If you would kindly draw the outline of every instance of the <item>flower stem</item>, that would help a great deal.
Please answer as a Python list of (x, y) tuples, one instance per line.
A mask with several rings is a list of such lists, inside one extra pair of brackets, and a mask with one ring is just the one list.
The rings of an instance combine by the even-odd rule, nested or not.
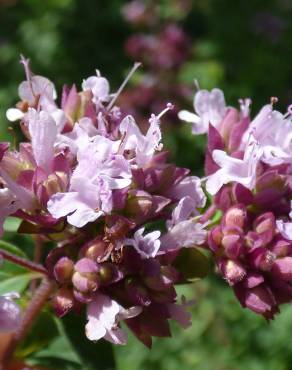
[(213, 204), (205, 211), (205, 212), (200, 219), (201, 224), (202, 223), (206, 222), (211, 219), (216, 212), (217, 208), (217, 206)]
[(24, 338), (31, 328), (40, 312), (46, 303), (51, 293), (54, 286), (53, 282), (46, 277), (45, 277), (36, 291), (23, 316), (22, 322), (20, 326), (13, 336), (3, 358), (3, 369), (5, 369), (9, 362), (14, 352), (18, 345)]
[(0, 254), (3, 258), (12, 262), (19, 265), (29, 269), (33, 271), (39, 272), (43, 274), (47, 275), (47, 271), (46, 268), (41, 265), (41, 264), (30, 261), (21, 257), (15, 255), (11, 253), (0, 248)]

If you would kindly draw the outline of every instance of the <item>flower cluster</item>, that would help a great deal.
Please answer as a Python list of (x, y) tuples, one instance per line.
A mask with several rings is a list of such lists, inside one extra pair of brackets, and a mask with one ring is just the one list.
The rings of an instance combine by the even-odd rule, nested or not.
[[(45, 258), (45, 264), (49, 278), (56, 283), (51, 302), (57, 315), (61, 317), (72, 311), (80, 314), (85, 306), (87, 313), (86, 335), (91, 341), (103, 338), (113, 343), (124, 344), (127, 336), (119, 324), (123, 320), (142, 342), (150, 346), (152, 336), (170, 336), (168, 320), (173, 318), (184, 327), (189, 325), (189, 314), (184, 310), (186, 302), (178, 303), (174, 284), (182, 281), (183, 276), (173, 265), (181, 247), (203, 243), (206, 238), (205, 224), (197, 223), (198, 209), (205, 206), (206, 199), (199, 178), (190, 175), (188, 170), (167, 162), (167, 153), (162, 150), (160, 123), (161, 116), (173, 107), (170, 103), (159, 115), (151, 115), (146, 133), (142, 133), (134, 118), (115, 105), (118, 94), (111, 94), (109, 83), (99, 72), (83, 81), (82, 90), (78, 92), (76, 86), (64, 87), (60, 105), (57, 104), (55, 86), (46, 78), (32, 74), (27, 60), (22, 59), (27, 79), (19, 85), (20, 103), (7, 111), (7, 118), (11, 121), (20, 121), (20, 128), (28, 141), (20, 143), (18, 150), (5, 143), (0, 144), (0, 200), (1, 228), (6, 217), (11, 215), (22, 219), (18, 232), (39, 235), (44, 240), (55, 241), (56, 245)], [(162, 233), (164, 223), (166, 231)]]
[[(148, 117), (149, 112), (161, 110), (167, 100), (171, 99), (175, 106), (168, 116), (167, 123), (172, 125), (180, 123), (177, 117), (177, 107), (186, 103), (187, 99), (192, 93), (191, 89), (181, 84), (179, 77), (181, 71), (191, 54), (191, 44), (188, 36), (181, 26), (172, 19), (171, 13), (164, 17), (160, 13), (160, 7), (154, 2), (147, 3), (135, 0), (126, 4), (123, 8), (123, 13), (124, 17), (128, 23), (135, 28), (135, 34), (131, 36), (126, 40), (125, 47), (126, 54), (133, 60), (138, 60), (143, 63), (144, 71), (143, 75), (139, 76), (134, 85), (124, 91), (120, 100), (125, 108), (139, 120), (140, 124), (148, 125), (144, 117)], [(181, 14), (185, 17), (188, 8), (187, 1), (175, 1), (170, 5), (177, 10), (176, 14)]]
[(273, 105), (277, 102), (277, 98), (271, 98), (271, 104), (264, 106), (256, 117), (251, 121), (249, 110), (250, 99), (240, 100), (240, 110), (226, 106), (224, 96), (221, 90), (213, 88), (212, 92), (201, 90), (196, 93), (194, 100), (195, 113), (184, 111), (179, 112), (180, 118), (193, 124), (193, 134), (208, 133), (205, 167), (206, 177), (206, 189), (213, 198), (213, 206), (223, 211), (220, 223), (210, 228), (206, 245), (213, 253), (218, 270), (233, 289), (241, 304), (268, 319), (273, 318), (275, 313), (279, 312), (279, 305), (292, 301), (292, 224), (291, 220), (292, 178), (292, 138), (291, 107), (288, 107), (288, 112), (283, 114), (273, 109)]
[[(187, 303), (184, 297), (179, 301), (174, 284), (185, 282), (206, 263), (206, 258), (196, 247), (204, 248), (211, 252), (219, 272), (232, 288), (241, 305), (271, 320), (283, 304), (292, 301), (292, 145), (291, 106), (285, 115), (273, 109), (276, 97), (258, 113), (254, 120), (250, 118), (250, 99), (240, 100), (240, 109), (226, 106), (223, 92), (218, 89), (197, 91), (194, 100), (195, 113), (180, 110), (178, 117), (193, 124), (193, 134), (208, 134), (205, 165), (206, 176), (202, 179), (191, 175), (189, 170), (168, 162), (168, 153), (163, 150), (160, 120), (173, 106), (169, 103), (161, 113), (151, 115), (144, 132), (127, 110), (115, 104), (123, 87), (138, 65), (137, 63), (117, 93), (111, 93), (109, 83), (99, 72), (83, 81), (81, 92), (74, 86), (64, 88), (59, 106), (54, 84), (46, 78), (32, 74), (28, 60), (22, 59), (27, 79), (19, 85), (20, 103), (6, 112), (9, 121), (19, 121), (22, 132), (27, 140), (20, 143), (18, 148), (0, 142), (0, 233), (3, 234), (3, 223), (8, 216), (18, 217), (21, 221), (18, 232), (37, 235), (38, 240), (51, 242), (49, 252), (42, 256), (43, 265), (22, 260), (0, 249), (2, 256), (46, 275), (45, 284), (54, 311), (60, 318), (71, 312), (87, 314), (86, 335), (93, 342), (102, 338), (116, 344), (126, 344), (127, 338), (120, 322), (125, 323), (141, 342), (150, 347), (154, 336), (170, 336), (169, 319), (175, 320), (183, 327), (190, 325), (190, 316), (186, 309)], [(13, 300), (18, 296), (12, 293), (0, 297), (0, 331), (16, 330), (21, 321), (21, 311)]]

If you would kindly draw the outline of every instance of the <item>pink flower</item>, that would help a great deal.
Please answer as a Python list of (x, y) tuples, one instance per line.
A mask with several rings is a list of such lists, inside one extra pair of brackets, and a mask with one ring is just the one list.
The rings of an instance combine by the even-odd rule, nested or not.
[(109, 94), (110, 88), (109, 83), (106, 78), (100, 76), (100, 74), (98, 70), (96, 72), (97, 76), (92, 76), (83, 81), (82, 86), (83, 90), (86, 91), (91, 91), (93, 96), (93, 99), (92, 99), (95, 104), (106, 102), (108, 102), (110, 98)]
[(113, 206), (112, 201), (112, 190), (117, 189), (122, 189), (130, 185), (132, 176), (128, 162), (123, 156), (116, 154), (118, 142), (114, 142), (101, 136), (97, 136), (86, 148), (78, 152), (77, 160), (78, 164), (71, 178), (69, 192), (65, 193), (58, 193), (52, 196), (47, 205), (49, 212), (56, 218), (67, 216), (68, 222), (77, 227), (82, 227), (88, 223), (94, 221), (106, 213), (110, 212)]
[(254, 188), (256, 180), (256, 174), (257, 166), (262, 156), (262, 149), (252, 135), (251, 135), (245, 151), (243, 159), (234, 158), (228, 155), (223, 150), (213, 150), (212, 156), (215, 162), (221, 168), (207, 178), (206, 189), (211, 195), (215, 195), (223, 185), (232, 182), (236, 182), (242, 184), (250, 190)]
[(165, 252), (175, 250), (186, 247), (192, 247), (195, 245), (202, 245), (206, 240), (207, 236), (207, 232), (205, 229), (206, 225), (199, 222), (198, 210), (197, 212), (196, 207), (193, 199), (187, 196), (181, 200), (173, 211), (171, 220), (167, 221), (168, 232), (162, 236), (161, 241), (161, 251)]
[[(29, 67), (29, 60), (22, 57), (20, 62), (23, 64), (27, 80), (22, 82), (19, 86), (18, 91), (19, 96), (21, 100), (29, 104), (31, 107), (37, 104), (39, 108), (48, 112), (53, 112), (57, 110), (55, 100), (57, 96), (54, 84), (48, 79), (42, 76), (33, 75)], [(9, 108), (6, 113), (7, 119), (11, 121), (15, 121), (21, 119), (25, 117), (25, 113), (19, 109), (15, 108)]]
[(194, 199), (188, 196), (184, 196), (186, 197), (182, 198), (174, 209), (172, 213), (172, 217), (171, 219), (167, 221), (167, 225), (168, 229), (169, 229), (179, 223), (179, 222), (187, 220), (191, 215), (196, 216), (200, 215), (197, 209), (198, 206)]
[(122, 146), (124, 150), (130, 150), (134, 151), (135, 155), (135, 161), (139, 168), (145, 167), (151, 160), (156, 150), (161, 150), (160, 140), (161, 142), (161, 132), (159, 122), (159, 117), (153, 116), (150, 120), (150, 126), (145, 136), (141, 132), (134, 119), (132, 116), (127, 116), (122, 120), (120, 127), (120, 132), (124, 137), (122, 142)]
[(263, 161), (271, 165), (276, 165), (284, 163), (291, 163), (292, 157), (292, 148), (291, 150), (292, 135), (291, 118), (289, 112), (285, 115), (273, 109), (272, 105), (265, 105), (251, 123), (248, 129), (243, 136), (241, 147), (244, 147), (250, 134), (252, 133), (263, 149)]
[(195, 176), (187, 176), (169, 189), (165, 192), (165, 196), (174, 199), (180, 200), (187, 196), (192, 203), (194, 208), (201, 208), (205, 206), (206, 202), (206, 196), (202, 188), (201, 183), (201, 179)]
[(77, 155), (78, 150), (85, 150), (86, 148), (93, 139), (96, 135), (97, 137), (98, 131), (90, 118), (84, 117), (74, 124), (73, 130), (67, 133), (58, 135), (55, 145), (58, 149), (68, 148), (73, 155)]
[(57, 136), (57, 128), (56, 123), (53, 119), (48, 113), (44, 111), (38, 112), (34, 109), (29, 109), (28, 116), (28, 123), (29, 131), (31, 138), (31, 142), (34, 156), (37, 166), (43, 169), (47, 174), (51, 173), (53, 168), (54, 152), (54, 146)]
[(194, 107), (196, 114), (190, 112), (185, 110), (179, 111), (179, 117), (180, 119), (193, 124), (193, 134), (197, 135), (199, 134), (203, 134), (208, 132), (209, 124), (210, 122), (215, 128), (219, 125), (223, 119), (226, 113), (226, 107), (225, 100), (223, 92), (219, 89), (215, 88), (210, 92), (206, 90), (200, 90), (195, 94), (194, 101)]
[(126, 310), (108, 296), (100, 293), (97, 293), (92, 301), (88, 306), (87, 313), (88, 322), (86, 326), (86, 335), (89, 340), (96, 341), (103, 338), (112, 343), (117, 344), (126, 344), (127, 340), (127, 335), (119, 326), (119, 321), (140, 315), (141, 308), (136, 306)]
[(134, 233), (134, 238), (132, 239), (126, 239), (125, 242), (126, 245), (132, 245), (142, 258), (151, 258), (155, 257), (160, 247), (160, 242), (159, 238), (161, 234), (161, 232), (159, 231), (155, 231), (147, 234), (143, 236), (143, 234), (145, 230), (145, 228), (141, 228)]
[(44, 104), (48, 104), (48, 103), (52, 104), (57, 97), (56, 91), (53, 83), (48, 79), (42, 76), (30, 76), (29, 80), (23, 82), (19, 85), (18, 92), (19, 96), (21, 100), (26, 101), (31, 105), (34, 105), (36, 97), (40, 96), (42, 100), (41, 103)]

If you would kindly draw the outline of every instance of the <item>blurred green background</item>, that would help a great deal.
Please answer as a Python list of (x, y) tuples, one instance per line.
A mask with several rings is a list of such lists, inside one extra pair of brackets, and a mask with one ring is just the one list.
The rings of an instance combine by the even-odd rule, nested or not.
[[(252, 110), (253, 114), (274, 95), (279, 98), (279, 108), (283, 108), (292, 101), (292, 70), (291, 66), (292, 46), (292, 2), (288, 0), (236, 0), (161, 0), (128, 2), (119, 0), (0, 0), (0, 111), (1, 119), (0, 134), (2, 140), (12, 139), (8, 134), (5, 110), (17, 102), (17, 86), (24, 78), (18, 55), (23, 54), (31, 59), (33, 72), (46, 76), (55, 82), (59, 91), (63, 84), (81, 83), (82, 79), (94, 73), (96, 67), (109, 79), (114, 91), (120, 84), (135, 60), (141, 60), (144, 66), (134, 77), (125, 93), (120, 97), (120, 103), (140, 118), (142, 126), (151, 112), (157, 113), (167, 101), (174, 102), (177, 110), (184, 108), (192, 109), (192, 99), (194, 91), (193, 78), (197, 79), (203, 88), (219, 87), (224, 90), (228, 104), (235, 105), (239, 97), (251, 97), (253, 101)], [(193, 326), (185, 331), (174, 325), (173, 338), (155, 340), (151, 352), (130, 336), (129, 346), (115, 348), (118, 370), (192, 370), (292, 370), (292, 308), (286, 307), (276, 321), (268, 324), (260, 317), (240, 308), (230, 289), (219, 279), (214, 276), (190, 286), (179, 288), (179, 292), (195, 298), (198, 303), (192, 308)], [(202, 174), (204, 147), (204, 138), (190, 136), (190, 126), (178, 122), (175, 116), (168, 116), (163, 124), (166, 144), (177, 164), (191, 168), (194, 174)], [(52, 369), (84, 369), (72, 356), (70, 364), (62, 363), (58, 343), (50, 353), (59, 361), (48, 360), (45, 353), (30, 351), (35, 363), (44, 363)], [(29, 247), (29, 241), (17, 239), (17, 243)], [(11, 240), (9, 231), (5, 236)], [(103, 369), (97, 364), (96, 369)]]

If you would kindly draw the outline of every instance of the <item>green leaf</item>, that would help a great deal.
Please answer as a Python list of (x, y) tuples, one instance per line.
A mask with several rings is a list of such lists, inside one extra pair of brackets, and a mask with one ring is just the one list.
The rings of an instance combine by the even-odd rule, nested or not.
[(85, 323), (81, 316), (72, 314), (65, 316), (62, 320), (64, 326), (64, 330), (72, 346), (82, 360), (82, 364), (90, 370), (112, 370), (116, 369), (114, 354), (112, 344), (103, 340), (101, 340), (95, 343), (90, 341), (86, 338), (84, 329)]
[(42, 350), (47, 349), (51, 342), (57, 338), (59, 334), (58, 328), (54, 317), (50, 311), (43, 310), (39, 315), (35, 321), (32, 328), (27, 335), (22, 343), (21, 347), (17, 350), (17, 357), (25, 358), (32, 354)]
[(183, 275), (186, 280), (190, 281), (207, 276), (211, 269), (210, 261), (208, 257), (196, 248), (182, 248), (179, 255), (175, 260), (174, 265)]
[[(53, 316), (54, 324), (58, 330), (58, 336), (52, 339), (47, 346), (39, 351), (35, 352), (29, 359), (29, 363), (33, 365), (43, 365), (50, 364), (50, 368), (54, 363), (54, 369), (63, 369), (61, 370), (70, 369), (77, 369), (77, 370), (81, 368), (82, 362), (80, 358), (72, 346), (66, 335), (62, 322), (62, 320)], [(36, 337), (37, 343), (39, 339)], [(84, 365), (82, 368), (85, 370)]]
[(10, 277), (5, 279), (0, 282), (0, 295), (14, 291), (20, 293), (22, 293), (26, 288), (30, 281), (30, 280), (38, 278), (42, 276), (41, 274), (37, 273), (26, 272), (15, 276)]
[(11, 253), (18, 256), (22, 257), (26, 257), (25, 253), (18, 247), (11, 243), (1, 240), (0, 241), (0, 249), (2, 249)]
[(9, 232), (16, 232), (21, 222), (21, 220), (15, 217), (8, 217), (5, 221), (3, 226), (4, 230), (4, 231)]

